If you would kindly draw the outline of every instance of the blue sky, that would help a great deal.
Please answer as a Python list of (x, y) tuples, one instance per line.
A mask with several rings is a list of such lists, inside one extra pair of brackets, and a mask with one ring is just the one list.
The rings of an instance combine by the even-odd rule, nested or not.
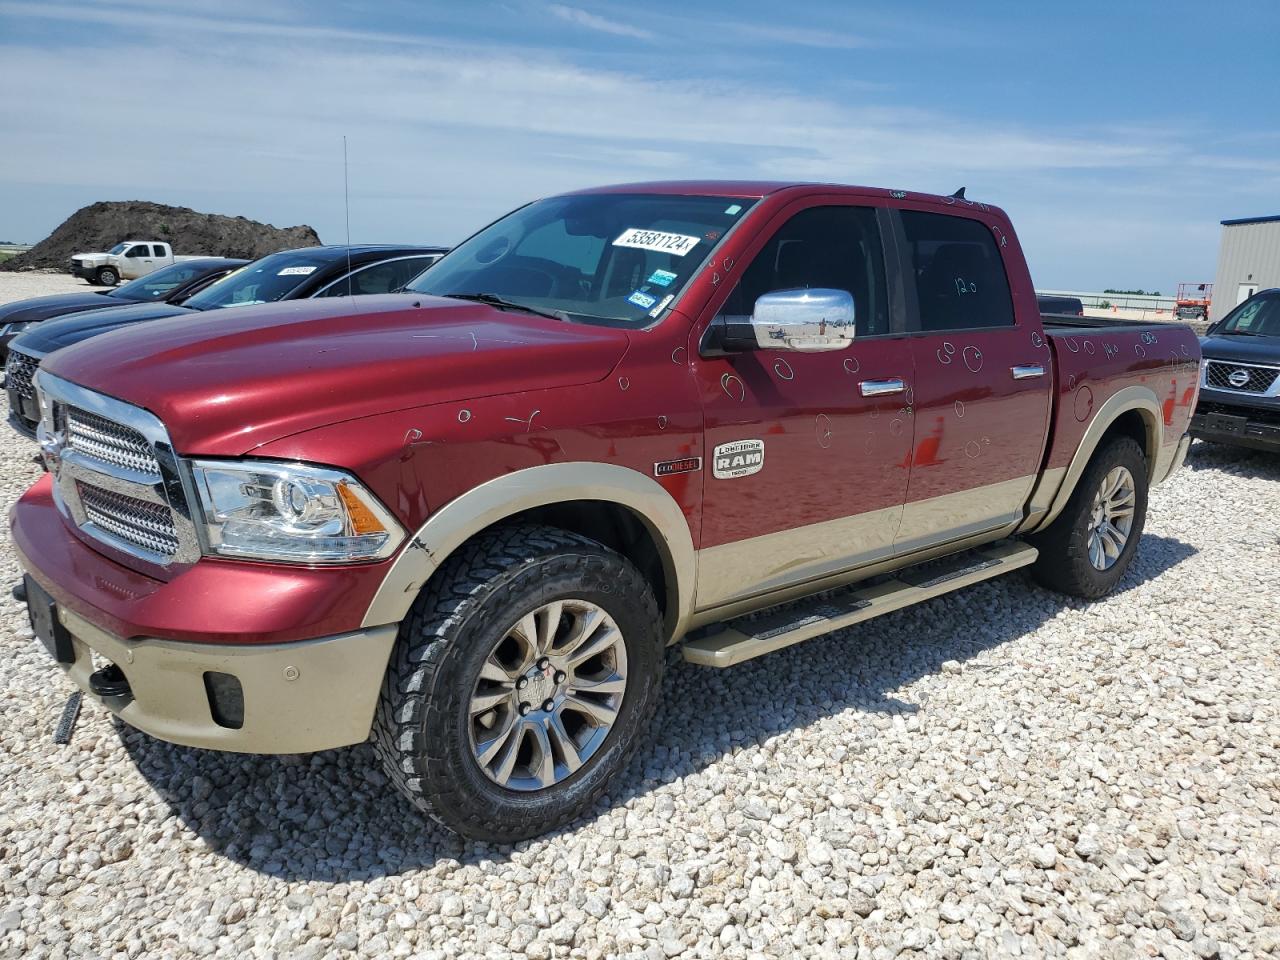
[(952, 2), (735, 3), (339, 0), (327, 3), (228, 0), (201, 6), (158, 2), (0, 0), (0, 240), (39, 240), (80, 205), (103, 199), (148, 199), (289, 225), (309, 222), (327, 243), (343, 240), (341, 137), (349, 137), (352, 240), (450, 242), (532, 197), (597, 183), (687, 177), (813, 179), (948, 192), (958, 186), (1011, 212), (1040, 288), (1171, 287), (1178, 281), (1212, 279), (1222, 218), (1280, 213), (1280, 4)]

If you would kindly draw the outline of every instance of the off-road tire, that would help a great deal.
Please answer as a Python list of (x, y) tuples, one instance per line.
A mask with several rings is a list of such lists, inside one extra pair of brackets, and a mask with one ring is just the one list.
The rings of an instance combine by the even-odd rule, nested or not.
[[(1032, 576), (1044, 586), (1077, 597), (1096, 599), (1110, 592), (1127, 571), (1143, 531), (1148, 499), (1148, 463), (1143, 450), (1134, 439), (1121, 436), (1107, 441), (1095, 454), (1081, 476), (1062, 513), (1046, 530), (1030, 538), (1039, 551), (1039, 557), (1031, 568)], [(1089, 559), (1089, 541), (1093, 498), (1109, 472), (1117, 466), (1125, 466), (1133, 477), (1136, 500), (1132, 526), (1126, 543), (1115, 563), (1108, 570), (1098, 570)]]
[(119, 281), (119, 274), (114, 268), (106, 267), (98, 269), (95, 275), (95, 280), (98, 285), (102, 286), (113, 287), (117, 285)]
[[(403, 623), (386, 675), (374, 723), (374, 746), (392, 782), (416, 807), (451, 830), (469, 838), (510, 843), (543, 833), (574, 819), (592, 807), (626, 763), (654, 713), (664, 666), (662, 620), (648, 582), (627, 559), (589, 538), (552, 527), (516, 524), (484, 533), (452, 555), (426, 585)], [(628, 686), (609, 736), (581, 769), (549, 788), (528, 792), (508, 790), (484, 775), (471, 750), (467, 709), (480, 667), (498, 637), (528, 611), (548, 602), (569, 598), (585, 600), (606, 610), (623, 634), (628, 665)]]

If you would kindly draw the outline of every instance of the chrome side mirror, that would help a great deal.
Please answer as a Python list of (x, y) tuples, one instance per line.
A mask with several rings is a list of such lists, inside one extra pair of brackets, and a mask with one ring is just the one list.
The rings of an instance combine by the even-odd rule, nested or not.
[(756, 301), (750, 323), (759, 349), (782, 349), (809, 352), (840, 350), (851, 346), (855, 335), (855, 304), (851, 293), (845, 290), (815, 288), (777, 291), (765, 294)]

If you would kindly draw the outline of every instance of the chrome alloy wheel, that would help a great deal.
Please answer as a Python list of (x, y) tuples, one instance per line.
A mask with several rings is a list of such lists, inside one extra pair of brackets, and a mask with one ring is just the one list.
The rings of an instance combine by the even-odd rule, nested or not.
[(468, 706), (470, 743), (474, 758), (489, 779), (509, 790), (532, 791), (550, 787), (572, 775), (602, 747), (617, 717), (627, 686), (627, 656), (623, 635), (611, 617), (594, 603), (571, 599), (544, 604), (524, 616), (503, 635), (486, 657)]
[(1117, 562), (1127, 543), (1132, 529), (1136, 504), (1136, 490), (1133, 476), (1125, 466), (1116, 466), (1105, 477), (1094, 497), (1089, 532), (1089, 560), (1098, 571), (1108, 570)]

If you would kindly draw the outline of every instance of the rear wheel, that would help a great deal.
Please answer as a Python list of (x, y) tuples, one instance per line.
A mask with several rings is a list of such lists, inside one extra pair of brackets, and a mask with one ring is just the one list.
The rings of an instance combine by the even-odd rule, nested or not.
[(119, 280), (119, 276), (116, 270), (110, 267), (101, 267), (96, 274), (96, 278), (98, 285), (111, 287), (116, 285)]
[(515, 525), (485, 534), (450, 558), (424, 590), (404, 624), (384, 686), (375, 724), (375, 747), (394, 783), (416, 806), (456, 832), (478, 839), (508, 842), (540, 834), (588, 810), (626, 762), (653, 713), (663, 662), (661, 620), (649, 585), (628, 560), (590, 539), (553, 528)]
[(1031, 572), (1045, 586), (1079, 597), (1096, 598), (1108, 593), (1122, 577), (1129, 566), (1144, 528), (1148, 489), (1146, 457), (1137, 442), (1128, 437), (1113, 438), (1100, 449), (1085, 470), (1063, 511), (1049, 528), (1031, 540), (1041, 553)]

